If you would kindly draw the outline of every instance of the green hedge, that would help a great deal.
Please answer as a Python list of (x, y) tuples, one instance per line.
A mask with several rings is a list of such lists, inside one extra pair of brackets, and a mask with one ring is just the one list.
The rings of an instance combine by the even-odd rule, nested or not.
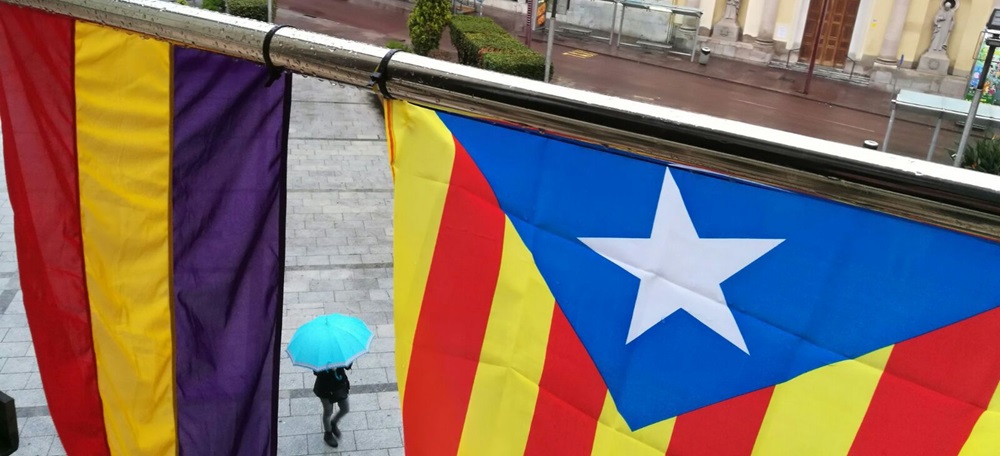
[(450, 29), (452, 41), (457, 50), (460, 64), (480, 67), (489, 70), (537, 80), (544, 80), (544, 57), (526, 46), (513, 37), (491, 19), (484, 16), (473, 16), (457, 15), (452, 18)]
[(450, 4), (449, 0), (416, 0), (414, 8), (407, 20), (407, 25), (413, 52), (422, 55), (427, 55), (432, 51), (438, 48), (443, 29), (448, 26), (451, 19)]
[(264, 22), (268, 21), (267, 0), (228, 0), (229, 8), (229, 14), (236, 16), (252, 19)]
[(219, 12), (225, 12), (225, 0), (203, 0), (201, 7), (204, 9)]
[(541, 55), (529, 49), (512, 52), (492, 52), (484, 54), (482, 58), (482, 68), (489, 70), (523, 77), (538, 80), (544, 80), (545, 58)]

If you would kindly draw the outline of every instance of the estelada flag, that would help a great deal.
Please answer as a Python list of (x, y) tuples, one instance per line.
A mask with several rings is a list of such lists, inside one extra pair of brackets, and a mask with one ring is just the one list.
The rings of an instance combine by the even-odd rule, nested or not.
[(283, 219), (290, 78), (286, 75), (269, 87), (268, 71), (260, 65), (37, 11), (0, 4), (0, 116), (3, 122), (4, 154), (24, 303), (51, 416), (68, 455), (272, 455), (276, 450), (277, 350), (283, 277)]
[(408, 456), (460, 454), (617, 455), (1000, 455), (1000, 287), (995, 287), (1000, 250), (997, 242), (813, 196), (508, 126), (390, 100), (385, 107), (395, 189), (394, 230), (397, 367)]

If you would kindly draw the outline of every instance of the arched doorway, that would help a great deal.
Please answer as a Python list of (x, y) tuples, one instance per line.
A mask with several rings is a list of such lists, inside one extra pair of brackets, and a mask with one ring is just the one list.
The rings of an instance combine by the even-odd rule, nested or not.
[[(839, 68), (843, 68), (846, 62), (861, 0), (829, 0), (828, 9), (819, 40), (816, 59), (817, 65)], [(811, 58), (813, 44), (819, 24), (821, 10), (824, 0), (810, 0), (799, 56), (799, 62), (808, 62)]]

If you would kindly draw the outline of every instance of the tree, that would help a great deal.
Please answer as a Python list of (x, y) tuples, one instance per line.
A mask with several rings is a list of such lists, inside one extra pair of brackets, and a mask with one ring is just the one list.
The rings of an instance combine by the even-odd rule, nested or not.
[(451, 18), (450, 5), (448, 0), (416, 0), (415, 6), (407, 21), (410, 37), (414, 52), (421, 55), (426, 55), (431, 51), (438, 48), (444, 27), (448, 25)]

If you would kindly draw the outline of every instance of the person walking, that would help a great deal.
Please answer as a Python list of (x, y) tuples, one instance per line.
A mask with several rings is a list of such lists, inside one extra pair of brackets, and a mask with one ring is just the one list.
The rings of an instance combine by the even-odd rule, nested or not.
[[(348, 400), (350, 385), (345, 368), (340, 367), (319, 371), (313, 371), (316, 378), (313, 389), (314, 394), (321, 399), (323, 410), (322, 418), (324, 433), (324, 440), (330, 447), (337, 447), (342, 434), (338, 427), (338, 423), (349, 411), (349, 404)], [(339, 410), (333, 415), (334, 402)], [(346, 369), (350, 369), (352, 365), (348, 365)]]
[[(348, 399), (350, 386), (346, 371), (351, 369), (353, 362), (368, 351), (374, 335), (364, 322), (359, 318), (341, 314), (329, 314), (317, 317), (304, 324), (297, 329), (290, 340), (286, 351), (293, 365), (309, 368), (316, 376), (313, 392), (321, 401), (323, 408), (322, 422), (325, 442), (332, 447), (338, 447), (341, 434), (338, 425), (340, 421), (349, 411)], [(334, 403), (339, 408), (334, 416)]]

